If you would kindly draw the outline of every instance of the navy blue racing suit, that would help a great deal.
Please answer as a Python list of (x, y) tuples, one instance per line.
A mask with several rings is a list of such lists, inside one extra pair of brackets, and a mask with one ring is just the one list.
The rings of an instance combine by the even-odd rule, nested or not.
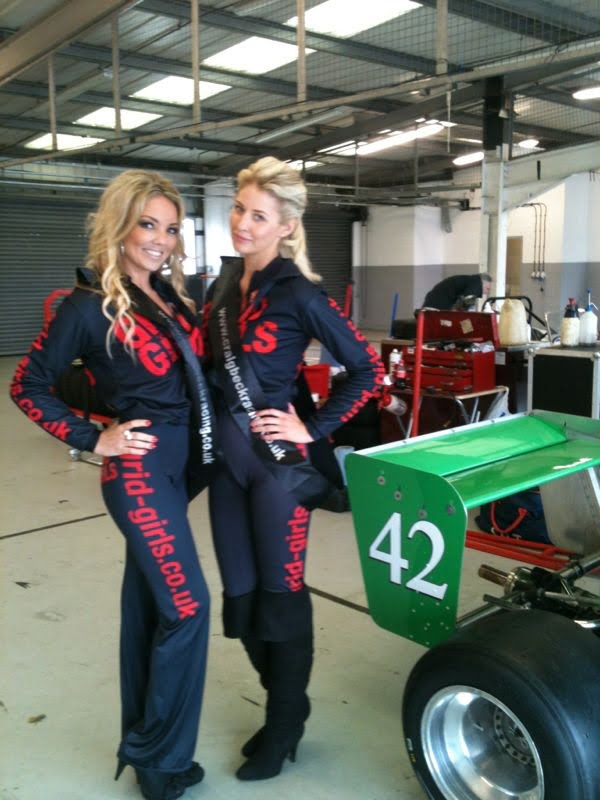
[[(330, 297), (320, 288), (305, 278), (293, 262), (279, 257), (252, 276), (245, 306), (238, 290), (243, 267), (240, 259), (225, 259), (221, 275), (209, 289), (203, 322), (214, 363), (215, 403), (224, 462), (209, 488), (210, 514), (214, 542), (224, 589), (224, 626), (226, 635), (243, 639), (249, 629), (263, 641), (281, 641), (310, 632), (310, 617), (306, 602), (296, 604), (304, 610), (281, 615), (281, 596), (274, 605), (275, 596), (285, 593), (305, 593), (304, 572), (310, 509), (280, 481), (282, 476), (298, 467), (277, 465), (279, 471), (255, 448), (255, 440), (238, 413), (233, 413), (225, 386), (227, 379), (220, 361), (238, 359), (230, 369), (243, 399), (236, 370), (244, 360), (259, 385), (261, 394), (260, 407), (286, 410), (297, 398), (299, 374), (306, 349), (313, 339), (320, 341), (348, 373), (348, 380), (320, 408), (303, 421), (314, 440), (326, 437), (350, 418), (376, 393), (384, 375), (379, 355)], [(218, 340), (219, 296), (220, 282), (229, 280), (240, 340), (239, 352), (229, 358)], [(235, 599), (248, 598), (236, 604)]]
[[(191, 406), (185, 371), (176, 344), (157, 316), (151, 318), (132, 307), (135, 324), (131, 355), (123, 345), (123, 334), (118, 329), (107, 353), (108, 321), (101, 309), (102, 296), (91, 289), (89, 271), (79, 270), (80, 285), (63, 301), (50, 325), (43, 330), (17, 368), (11, 387), (11, 398), (28, 417), (57, 438), (78, 449), (93, 451), (100, 433), (94, 424), (74, 414), (54, 391), (59, 377), (75, 358), (81, 358), (102, 399), (120, 422), (135, 419), (149, 419), (153, 426), (143, 429), (157, 437), (156, 447), (142, 456), (105, 457), (101, 475), (102, 494), (109, 512), (126, 540), (126, 560), (122, 587), (120, 658), (121, 670), (122, 738), (118, 753), (120, 760), (137, 767), (172, 772), (189, 770), (196, 745), (205, 676), (209, 619), (209, 596), (187, 517), (186, 472)], [(167, 283), (153, 276), (153, 286), (173, 309), (175, 319), (197, 355), (201, 355), (202, 341), (195, 317), (185, 308)]]

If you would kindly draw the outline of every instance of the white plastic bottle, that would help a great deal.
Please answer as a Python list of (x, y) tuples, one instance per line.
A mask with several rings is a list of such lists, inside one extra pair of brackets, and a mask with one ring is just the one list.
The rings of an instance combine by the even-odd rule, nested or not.
[(588, 289), (588, 303), (585, 311), (580, 318), (579, 344), (585, 346), (592, 346), (596, 344), (598, 339), (598, 318), (593, 309), (597, 307), (591, 301), (591, 291)]
[(560, 330), (560, 342), (562, 346), (569, 347), (575, 347), (579, 344), (580, 326), (577, 304), (574, 298), (570, 298), (565, 310), (564, 316), (561, 321)]

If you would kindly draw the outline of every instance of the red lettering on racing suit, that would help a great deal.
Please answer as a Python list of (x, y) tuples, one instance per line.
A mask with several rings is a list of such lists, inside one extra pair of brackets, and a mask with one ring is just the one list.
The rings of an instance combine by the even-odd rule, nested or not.
[[(11, 384), (10, 391), (11, 396), (18, 406), (27, 416), (30, 419), (61, 440), (66, 442), (68, 436), (71, 432), (71, 427), (64, 421), (51, 421), (43, 422), (43, 412), (29, 397), (21, 397), (24, 391), (22, 381), (27, 372), (27, 368), (30, 361), (29, 356), (25, 356), (18, 365), (14, 378)], [(47, 335), (43, 332), (37, 338), (32, 347), (36, 346), (36, 349), (42, 349), (42, 344)]]
[(160, 518), (155, 508), (148, 504), (147, 496), (152, 495), (155, 491), (146, 481), (151, 478), (151, 473), (143, 468), (143, 456), (125, 456), (119, 458), (123, 471), (121, 476), (126, 494), (135, 499), (136, 506), (127, 512), (128, 519), (140, 530), (163, 576), (180, 619), (195, 615), (201, 603), (193, 599), (191, 592), (183, 587), (187, 580), (181, 562), (167, 559), (176, 552), (173, 543), (176, 537), (168, 532), (168, 520)]
[[(278, 328), (277, 323), (267, 320), (265, 322), (256, 326), (253, 341), (249, 343), (242, 343), (242, 347), (245, 352), (254, 352), (265, 354), (272, 352), (276, 349), (278, 340), (276, 335)], [(253, 306), (252, 297), (256, 295), (256, 290), (252, 296), (247, 307), (242, 313), (238, 321), (238, 326), (241, 339), (245, 335), (249, 322), (255, 322), (262, 316), (268, 307), (268, 302), (267, 298), (262, 298), (259, 306)]]
[[(134, 312), (132, 315), (135, 321), (132, 335), (129, 340), (129, 344), (135, 351), (141, 364), (153, 375), (162, 376), (166, 374), (174, 362), (178, 360), (178, 355), (169, 338), (147, 319), (140, 316)], [(115, 326), (115, 336), (122, 343), (126, 344), (127, 324), (123, 319), (123, 324)]]
[(286, 574), (285, 581), (292, 592), (298, 591), (302, 589), (304, 585), (303, 577), (304, 575), (304, 555), (307, 545), (307, 537), (308, 525), (310, 514), (308, 510), (302, 506), (299, 505), (295, 507), (292, 518), (287, 523), (289, 531), (285, 538), (288, 543), (290, 555), (290, 559), (284, 566)]

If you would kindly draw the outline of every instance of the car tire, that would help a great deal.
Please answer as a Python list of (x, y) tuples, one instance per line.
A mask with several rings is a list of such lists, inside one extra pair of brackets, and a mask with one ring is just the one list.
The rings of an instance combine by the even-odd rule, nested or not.
[(425, 653), (411, 671), (403, 696), (403, 722), (406, 746), (416, 774), (430, 800), (598, 800), (600, 781), (600, 690), (600, 639), (566, 617), (544, 611), (515, 610), (480, 619)]

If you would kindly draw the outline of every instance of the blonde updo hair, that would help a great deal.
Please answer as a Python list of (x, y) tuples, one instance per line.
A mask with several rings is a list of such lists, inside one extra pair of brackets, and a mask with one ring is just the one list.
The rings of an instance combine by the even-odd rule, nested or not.
[[(118, 325), (125, 333), (125, 344), (129, 346), (134, 330), (134, 321), (130, 311), (132, 302), (127, 289), (121, 244), (138, 222), (148, 201), (153, 197), (162, 196), (171, 201), (176, 208), (178, 224), (182, 225), (185, 214), (184, 204), (180, 194), (173, 183), (158, 173), (144, 170), (131, 169), (123, 172), (113, 179), (105, 189), (100, 199), (97, 211), (89, 215), (87, 225), (89, 240), (86, 265), (96, 272), (101, 285), (103, 297), (102, 306), (103, 313), (111, 322), (107, 338), (107, 346)], [(177, 243), (168, 263), (171, 272), (170, 281), (175, 291), (185, 305), (195, 312), (195, 306), (185, 289), (182, 263), (185, 257), (182, 239), (178, 237)]]
[(321, 276), (313, 271), (307, 254), (305, 234), (302, 217), (307, 205), (307, 188), (299, 172), (288, 164), (274, 157), (268, 156), (260, 159), (238, 173), (237, 178), (238, 191), (249, 185), (255, 185), (260, 189), (269, 193), (279, 201), (281, 221), (285, 223), (295, 219), (296, 224), (290, 236), (280, 240), (279, 253), (283, 257), (292, 259), (306, 278), (316, 284), (322, 280)]

